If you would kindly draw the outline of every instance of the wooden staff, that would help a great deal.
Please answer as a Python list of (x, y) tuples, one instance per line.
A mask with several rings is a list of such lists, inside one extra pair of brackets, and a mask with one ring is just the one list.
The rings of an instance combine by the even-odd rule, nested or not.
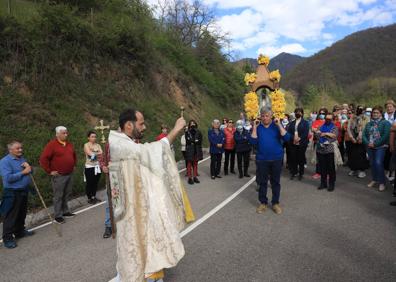
[[(110, 218), (111, 225), (112, 231), (112, 237), (114, 240), (116, 233), (116, 226), (114, 221), (114, 217), (112, 201), (112, 197), (111, 188), (109, 182), (109, 173), (105, 173), (105, 186), (107, 194)], [(103, 157), (103, 161), (106, 165), (108, 168), (107, 152), (106, 145), (106, 141), (105, 137), (104, 130), (109, 130), (111, 126), (106, 126), (103, 124), (103, 120), (100, 120), (100, 126), (96, 126), (94, 130), (100, 130), (101, 132), (101, 143), (103, 144), (104, 148)]]
[(51, 222), (54, 227), (56, 232), (59, 237), (62, 237), (62, 233), (60, 229), (57, 227), (59, 227), (58, 224), (54, 224), (54, 220), (51, 215), (40, 192), (38, 187), (32, 174), (30, 174), (30, 177), (32, 181), (34, 187), (46, 212)]
[(180, 108), (181, 112), (181, 116), (183, 119), (184, 115), (184, 111), (186, 109), (182, 106)]

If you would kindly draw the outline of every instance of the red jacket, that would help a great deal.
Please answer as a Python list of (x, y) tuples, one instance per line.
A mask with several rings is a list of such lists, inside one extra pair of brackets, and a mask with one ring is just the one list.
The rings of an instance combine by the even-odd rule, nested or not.
[(342, 130), (341, 122), (336, 119), (334, 122), (335, 125), (338, 129), (338, 135), (337, 140), (340, 145), (342, 142), (343, 137)]
[(228, 150), (232, 150), (236, 147), (235, 146), (234, 134), (236, 130), (237, 129), (233, 128), (230, 130), (230, 128), (225, 128), (224, 130), (225, 138), (225, 142), (224, 149)]
[(60, 143), (56, 138), (47, 144), (44, 149), (40, 157), (40, 164), (45, 171), (49, 174), (52, 171), (56, 171), (62, 175), (66, 175), (72, 173), (77, 163), (77, 159), (75, 151), (73, 145), (67, 141), (65, 146)]
[(166, 135), (168, 134), (162, 133), (156, 137), (156, 141), (158, 141), (168, 136)]

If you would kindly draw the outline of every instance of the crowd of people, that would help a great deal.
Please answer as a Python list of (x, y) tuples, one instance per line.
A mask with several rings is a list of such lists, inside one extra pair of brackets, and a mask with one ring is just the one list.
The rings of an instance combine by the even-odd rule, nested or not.
[[(310, 113), (308, 117), (304, 117), (304, 109), (299, 107), (292, 113), (279, 120), (273, 118), (271, 109), (261, 108), (260, 117), (255, 120), (248, 121), (242, 112), (234, 125), (233, 119), (223, 118), (222, 122), (218, 119), (214, 119), (208, 133), (210, 160), (210, 175), (212, 179), (222, 178), (221, 171), (222, 159), (224, 154), (224, 176), (235, 173), (235, 154), (237, 159), (238, 178), (249, 177), (250, 155), (254, 152), (256, 159), (256, 172), (260, 204), (256, 211), (260, 213), (267, 208), (268, 202), (266, 196), (268, 183), (270, 181), (273, 195), (272, 206), (276, 213), (282, 212), (279, 205), (280, 187), (280, 176), (283, 165), (289, 170), (291, 180), (297, 179), (302, 181), (307, 164), (313, 164), (315, 168), (314, 179), (320, 179), (319, 190), (325, 189), (330, 192), (335, 190), (337, 166), (345, 166), (350, 168), (348, 175), (352, 177), (365, 178), (367, 170), (371, 170), (371, 181), (366, 184), (370, 188), (376, 188), (380, 192), (385, 191), (387, 182), (394, 185), (393, 194), (396, 198), (395, 175), (396, 158), (395, 145), (396, 115), (396, 103), (392, 100), (387, 100), (384, 106), (367, 107), (350, 104), (336, 105), (330, 110), (324, 107)], [(196, 144), (199, 144), (199, 157), (194, 155), (195, 166), (202, 157), (202, 133), (196, 143), (192, 142), (185, 142), (190, 134), (190, 126), (182, 137), (182, 144), (183, 156), (187, 156), (185, 151), (196, 152)], [(199, 183), (196, 172), (193, 176), (190, 171), (187, 175), (189, 184)], [(189, 159), (185, 158), (187, 169)], [(390, 203), (396, 207), (396, 200)]]
[[(214, 180), (222, 177), (221, 169), (223, 163), (223, 175), (236, 174), (239, 178), (250, 177), (249, 168), (252, 152), (255, 157), (259, 205), (255, 211), (262, 214), (268, 207), (267, 191), (270, 186), (272, 190), (271, 206), (274, 212), (278, 214), (282, 212), (280, 205), (280, 179), (283, 166), (289, 170), (291, 180), (303, 180), (306, 166), (312, 163), (315, 167), (314, 179), (320, 179), (319, 190), (326, 189), (330, 192), (335, 190), (337, 166), (347, 166), (351, 170), (347, 175), (364, 179), (369, 168), (371, 179), (366, 185), (384, 192), (388, 182), (394, 185), (393, 196), (396, 197), (395, 174), (396, 158), (395, 145), (396, 123), (396, 106), (393, 100), (388, 100), (384, 106), (366, 107), (347, 104), (334, 106), (332, 110), (324, 108), (313, 111), (305, 118), (303, 108), (296, 108), (294, 112), (279, 120), (274, 118), (271, 109), (262, 108), (258, 119), (249, 121), (242, 112), (237, 122), (230, 118), (214, 119), (207, 133), (210, 157), (210, 177)], [(31, 179), (32, 168), (23, 157), (22, 142), (13, 141), (8, 144), (9, 153), (0, 162), (0, 171), (4, 186), (1, 207), (3, 218), (3, 245), (8, 248), (16, 248), (16, 238), (33, 235), (33, 232), (26, 230), (24, 225), (27, 209), (27, 200)], [(68, 218), (76, 216), (68, 207), (73, 185), (73, 172), (77, 164), (77, 157), (74, 147), (68, 140), (67, 127), (59, 126), (55, 130), (55, 138), (45, 146), (40, 157), (40, 166), (50, 175), (53, 194), (54, 218), (57, 223), (62, 224)], [(87, 142), (84, 146), (85, 160), (84, 175), (87, 199), (90, 204), (95, 204), (100, 201), (96, 196), (99, 180), (102, 173), (108, 173), (108, 163), (103, 156), (107, 154), (107, 160), (111, 159), (107, 147), (102, 149), (97, 142), (97, 133), (90, 130), (87, 135)], [(199, 184), (198, 162), (203, 159), (203, 136), (195, 120), (189, 120), (181, 137), (181, 150), (185, 161), (187, 181), (190, 185)], [(112, 232), (109, 215), (109, 209), (107, 205), (104, 238), (110, 237)], [(161, 133), (156, 137), (157, 141), (168, 137), (168, 127), (161, 124)], [(138, 144), (145, 128), (144, 123), (134, 136), (134, 142)], [(390, 203), (396, 207), (396, 200)]]

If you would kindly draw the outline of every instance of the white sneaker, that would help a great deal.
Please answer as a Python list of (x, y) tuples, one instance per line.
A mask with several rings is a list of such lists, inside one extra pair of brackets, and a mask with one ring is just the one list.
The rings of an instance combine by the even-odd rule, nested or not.
[(378, 183), (374, 181), (371, 181), (367, 186), (367, 187), (372, 188)]
[(358, 174), (358, 178), (362, 178), (366, 177), (366, 173), (364, 171), (360, 171)]
[(394, 180), (396, 178), (392, 176), (387, 176), (387, 177), (390, 182)]
[(350, 176), (354, 176), (355, 175), (355, 171), (352, 171), (352, 170), (347, 174)]
[(386, 188), (384, 184), (380, 184), (379, 187), (378, 191), (379, 190), (381, 192), (385, 191)]

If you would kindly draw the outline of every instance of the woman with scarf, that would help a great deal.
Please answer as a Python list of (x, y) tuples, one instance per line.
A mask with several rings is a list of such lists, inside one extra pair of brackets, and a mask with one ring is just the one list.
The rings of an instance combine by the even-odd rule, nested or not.
[(356, 110), (356, 114), (351, 114), (350, 118), (347, 125), (346, 132), (347, 147), (348, 165), (350, 169), (349, 176), (354, 176), (357, 174), (358, 178), (364, 178), (366, 175), (365, 170), (368, 170), (369, 164), (366, 155), (366, 149), (363, 143), (362, 139), (363, 129), (366, 124), (365, 119), (363, 112), (364, 110), (362, 106), (358, 106)]
[[(313, 121), (311, 128), (311, 130), (313, 133), (318, 130), (324, 124), (326, 115), (327, 115), (328, 111), (326, 108), (322, 108), (319, 110), (319, 114), (317, 116), (315, 121)], [(315, 174), (311, 177), (314, 179), (319, 179), (320, 177), (320, 173), (319, 166), (317, 149), (318, 145), (318, 140), (314, 134), (313, 138), (313, 142), (316, 156), (316, 167)]]
[(330, 192), (334, 191), (336, 178), (335, 160), (334, 156), (335, 148), (334, 143), (338, 145), (337, 143), (338, 129), (333, 121), (333, 116), (331, 113), (327, 113), (325, 120), (325, 123), (318, 129), (314, 129), (315, 136), (319, 140), (317, 150), (319, 168), (321, 179), (321, 183), (318, 188), (319, 190), (326, 189)]
[(198, 174), (198, 161), (203, 159), (202, 142), (202, 133), (198, 130), (198, 126), (195, 120), (190, 120), (188, 125), (188, 129), (185, 134), (185, 140), (186, 144), (185, 153), (185, 159), (187, 162), (187, 169), (188, 183), (191, 185), (195, 183), (200, 183), (199, 179), (197, 178)]
[(364, 129), (363, 134), (363, 144), (367, 146), (367, 154), (368, 152), (371, 167), (372, 177), (372, 181), (368, 185), (369, 188), (372, 188), (379, 184), (378, 189), (381, 192), (385, 190), (385, 180), (384, 161), (385, 153), (389, 145), (390, 128), (391, 126), (389, 122), (382, 118), (382, 114), (383, 110), (381, 106), (377, 106), (372, 109), (372, 116), (371, 120)]
[(289, 124), (287, 130), (291, 137), (291, 139), (288, 145), (289, 154), (288, 157), (289, 161), (288, 161), (290, 173), (291, 174), (290, 179), (292, 180), (298, 175), (298, 179), (301, 180), (304, 174), (304, 166), (306, 162), (306, 158), (305, 155), (308, 144), (309, 124), (304, 118), (304, 112), (302, 108), (296, 108), (294, 112), (296, 119)]
[(239, 178), (247, 177), (251, 177), (248, 173), (250, 158), (251, 145), (249, 143), (250, 133), (248, 130), (244, 129), (244, 123), (241, 119), (236, 122), (236, 130), (234, 134), (235, 146), (235, 148), (237, 156), (237, 163), (239, 175)]

